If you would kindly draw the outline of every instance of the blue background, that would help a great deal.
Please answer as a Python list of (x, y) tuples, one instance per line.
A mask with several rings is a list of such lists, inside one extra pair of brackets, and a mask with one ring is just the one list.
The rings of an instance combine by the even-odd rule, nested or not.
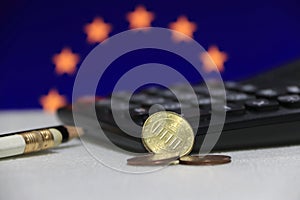
[[(43, 1), (10, 0), (0, 2), (0, 65), (1, 69), (0, 78), (0, 109), (40, 108), (39, 99), (41, 95), (46, 95), (51, 88), (56, 88), (60, 94), (66, 95), (70, 103), (75, 75), (57, 75), (54, 70), (55, 66), (52, 62), (52, 56), (60, 52), (62, 48), (69, 47), (76, 53), (80, 54), (81, 60), (95, 47), (86, 42), (86, 35), (83, 30), (84, 25), (91, 22), (97, 15), (113, 26), (110, 36), (128, 29), (128, 23), (126, 19), (126, 14), (134, 10), (137, 5), (143, 5), (156, 16), (151, 26), (168, 27), (169, 23), (176, 21), (177, 17), (181, 15), (186, 15), (190, 21), (197, 23), (197, 30), (194, 34), (194, 38), (206, 49), (211, 45), (217, 45), (220, 49), (228, 54), (229, 58), (225, 65), (225, 71), (221, 74), (225, 80), (237, 80), (252, 76), (300, 57), (300, 3), (295, 0), (275, 1), (262, 1), (258, 0), (248, 1), (162, 1), (155, 0), (141, 1), (110, 0), (106, 1), (69, 1), (47, 0)], [(139, 56), (131, 56), (124, 60), (130, 65), (149, 61), (149, 55), (143, 53)], [(117, 74), (122, 72), (116, 67), (112, 67), (111, 72)], [(110, 87), (100, 91), (99, 95), (104, 95), (108, 93)], [(108, 78), (106, 80), (108, 85), (113, 85), (113, 81)], [(167, 57), (162, 58), (162, 63), (166, 62)]]

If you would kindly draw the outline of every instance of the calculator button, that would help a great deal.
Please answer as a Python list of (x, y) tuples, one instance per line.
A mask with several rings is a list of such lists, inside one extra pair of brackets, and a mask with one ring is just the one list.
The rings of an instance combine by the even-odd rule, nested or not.
[(245, 114), (245, 107), (243, 105), (231, 104), (226, 104), (228, 105), (220, 106), (217, 105), (211, 112), (213, 111), (220, 112), (226, 112), (226, 115), (240, 115)]
[(185, 92), (179, 92), (181, 93), (177, 93), (177, 99), (176, 97), (172, 100), (177, 100), (178, 97), (178, 100), (182, 100), (182, 101), (186, 102), (190, 101), (195, 100), (195, 96), (197, 99), (204, 98), (206, 97), (203, 96), (198, 94)]
[(195, 102), (196, 101), (194, 101), (190, 103), (194, 106), (205, 107), (210, 107), (211, 103), (216, 103), (219, 101), (213, 98), (211, 101), (211, 98), (201, 98), (199, 99)]
[(160, 96), (158, 97), (170, 98), (174, 98), (175, 96), (175, 94), (169, 90), (158, 90), (155, 95)]
[(241, 85), (238, 89), (238, 91), (250, 94), (253, 94), (257, 92), (257, 87), (251, 84), (247, 84), (245, 85)]
[(181, 106), (181, 104), (176, 102), (172, 102), (168, 103), (160, 104), (164, 109), (169, 111), (180, 112)]
[[(148, 110), (144, 108), (140, 107), (136, 107), (138, 108), (129, 109), (129, 112), (132, 119), (137, 125), (142, 126), (143, 126), (144, 121), (149, 117)], [(125, 124), (127, 120), (125, 117), (125, 116), (127, 116), (122, 113), (120, 113), (120, 116), (124, 118)]]
[(149, 96), (144, 94), (135, 94), (131, 96), (130, 101), (136, 103), (140, 103), (148, 99)]
[(164, 98), (152, 96), (147, 95), (143, 94), (136, 94), (131, 97), (130, 102), (136, 103), (139, 104), (146, 106), (150, 106), (154, 104), (160, 104), (166, 102), (166, 100)]
[(271, 89), (262, 89), (264, 90), (259, 90), (256, 94), (257, 97), (259, 98), (263, 98), (272, 99), (276, 98), (283, 93), (277, 90)]
[(258, 111), (262, 111), (277, 110), (279, 107), (279, 105), (277, 101), (265, 99), (255, 99), (253, 100), (249, 100), (245, 102), (245, 105), (247, 109), (252, 110)]
[(147, 99), (139, 103), (144, 106), (148, 106), (148, 107), (155, 104), (161, 104), (166, 102), (167, 101), (163, 98), (157, 97), (148, 97)]
[(197, 85), (199, 86), (194, 86), (193, 88), (195, 92), (196, 93), (202, 95), (208, 96), (209, 94), (209, 92), (206, 86), (202, 85)]
[(225, 97), (226, 94), (231, 93), (232, 93), (231, 91), (227, 91), (219, 88), (214, 89), (210, 90), (209, 95), (213, 96), (211, 97), (220, 98)]
[(237, 90), (240, 86), (237, 82), (227, 81), (224, 83), (225, 88), (229, 90)]
[(226, 98), (227, 98), (227, 101), (230, 102), (236, 102), (234, 103), (240, 102), (244, 102), (248, 100), (256, 98), (254, 96), (250, 96), (250, 95), (242, 93), (229, 93)]
[(288, 93), (293, 94), (300, 94), (300, 87), (298, 86), (287, 86), (286, 89)]
[(210, 119), (211, 117), (211, 113), (209, 108), (200, 108), (198, 111), (194, 108), (188, 108), (184, 110), (182, 110), (186, 112), (180, 114), (184, 117), (184, 118), (189, 120), (190, 119), (194, 118), (199, 117), (199, 111), (200, 113), (200, 121), (206, 121)]
[(176, 102), (165, 102), (167, 103), (163, 103), (153, 107), (151, 107), (151, 112), (157, 112), (167, 110), (165, 111), (170, 111), (178, 113), (180, 113), (181, 109), (181, 107), (182, 107), (180, 103)]
[(300, 96), (298, 95), (286, 95), (284, 96), (279, 96), (278, 99), (279, 103), (284, 106), (287, 107), (300, 107)]
[(138, 107), (134, 108), (129, 110), (131, 111), (129, 111), (131, 116), (133, 117), (134, 116), (143, 116), (148, 115), (148, 113), (147, 109), (141, 107)]

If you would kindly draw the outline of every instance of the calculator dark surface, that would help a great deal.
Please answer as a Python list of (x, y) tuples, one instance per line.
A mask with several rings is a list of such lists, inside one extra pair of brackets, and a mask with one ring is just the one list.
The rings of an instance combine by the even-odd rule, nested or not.
[[(225, 82), (227, 104), (225, 108), (226, 114), (226, 119), (222, 133), (218, 141), (213, 150), (229, 150), (275, 146), (300, 144), (300, 61), (296, 61), (262, 74), (253, 78), (238, 82)], [(180, 114), (180, 106), (184, 106), (192, 110), (195, 106), (199, 107), (201, 113), (199, 127), (193, 126), (193, 116), (188, 114), (184, 116), (191, 124), (197, 134), (196, 135), (193, 151), (198, 151), (207, 132), (211, 114), (210, 97), (205, 84), (195, 84), (193, 87), (198, 97), (198, 101), (189, 101), (189, 94), (185, 92), (184, 85), (178, 86), (176, 90), (184, 97), (184, 104), (179, 104), (174, 94), (165, 88), (153, 87), (144, 89), (135, 94), (131, 97), (129, 110), (132, 120), (141, 127), (148, 116), (148, 110), (154, 104), (158, 104), (164, 107), (165, 110), (176, 112)], [(128, 135), (119, 129), (112, 116), (110, 105), (110, 97), (104, 99), (96, 100), (96, 111), (98, 119), (108, 138), (114, 143), (124, 149), (136, 152), (145, 152), (146, 150), (143, 145), (141, 139)], [(93, 126), (94, 119), (91, 118), (88, 107), (88, 102), (77, 102), (73, 107), (73, 111), (71, 106), (66, 106), (58, 110), (57, 114), (61, 121), (66, 124), (73, 124), (73, 117), (71, 112), (76, 112), (80, 117), (80, 125), (84, 127), (90, 131), (97, 132), (97, 128)], [(118, 105), (117, 109), (122, 110), (124, 102), (122, 95), (127, 95), (127, 93), (120, 93), (118, 96)]]

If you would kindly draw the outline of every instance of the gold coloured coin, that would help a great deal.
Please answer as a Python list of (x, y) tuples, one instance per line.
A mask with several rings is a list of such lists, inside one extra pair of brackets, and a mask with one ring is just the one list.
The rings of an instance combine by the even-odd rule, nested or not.
[(154, 153), (177, 153), (181, 157), (188, 154), (192, 149), (194, 142), (194, 136), (193, 131), (190, 125), (184, 118), (177, 114), (173, 112), (165, 111), (161, 111), (155, 113), (148, 117), (144, 124), (142, 131), (142, 140), (147, 150)]

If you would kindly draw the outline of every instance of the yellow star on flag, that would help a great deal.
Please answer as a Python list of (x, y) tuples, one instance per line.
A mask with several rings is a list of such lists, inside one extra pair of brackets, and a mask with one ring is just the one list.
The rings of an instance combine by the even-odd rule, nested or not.
[(67, 103), (66, 97), (62, 95), (60, 95), (56, 89), (51, 89), (47, 95), (45, 95), (41, 96), (40, 101), (41, 106), (42, 104), (43, 110), (44, 110), (48, 112), (53, 113), (59, 108), (66, 105)]
[(216, 71), (220, 71), (220, 72), (224, 71), (224, 63), (227, 61), (228, 57), (226, 53), (219, 50), (217, 46), (213, 45), (214, 46), (210, 46), (207, 52), (208, 53), (202, 53), (200, 56), (200, 58), (203, 64), (204, 70), (207, 72)]
[(154, 15), (152, 12), (148, 12), (144, 6), (137, 6), (134, 11), (127, 14), (127, 19), (129, 22), (129, 28), (132, 29), (140, 28), (151, 27), (151, 23), (154, 19)]
[(86, 25), (85, 24), (84, 31), (87, 35), (87, 42), (91, 44), (95, 43), (99, 43), (108, 38), (110, 31), (111, 33), (112, 27), (109, 23), (105, 23), (103, 19), (98, 17), (96, 17), (92, 22)]
[(56, 54), (54, 55), (52, 59), (52, 60), (55, 65), (55, 69), (56, 73), (60, 75), (66, 73), (71, 75), (75, 73), (76, 69), (76, 65), (77, 65), (80, 59), (79, 55), (72, 52), (70, 48), (63, 48), (61, 52), (62, 53)]
[(179, 16), (176, 22), (173, 22), (169, 24), (169, 28), (175, 31), (181, 32), (182, 33), (190, 37), (186, 37), (182, 35), (175, 32), (174, 32), (172, 36), (174, 40), (178, 42), (181, 41), (190, 41), (191, 38), (193, 38), (193, 35), (197, 28), (197, 27), (196, 23), (192, 22), (190, 22), (186, 16)]

